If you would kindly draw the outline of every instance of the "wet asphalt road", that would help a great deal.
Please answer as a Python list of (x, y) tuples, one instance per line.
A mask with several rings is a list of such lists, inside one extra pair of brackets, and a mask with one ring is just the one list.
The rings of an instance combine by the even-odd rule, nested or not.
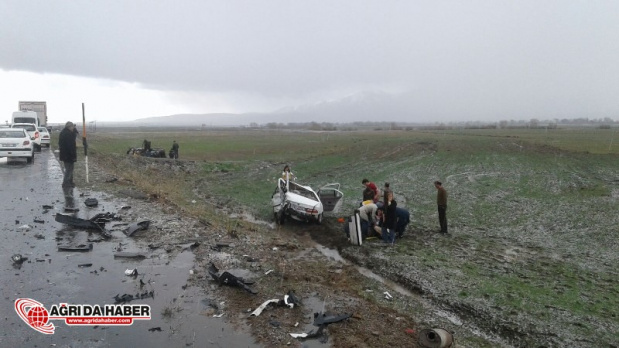
[[(214, 318), (208, 313), (209, 303), (214, 297), (195, 287), (185, 286), (194, 264), (194, 256), (189, 250), (172, 257), (162, 251), (149, 249), (118, 231), (114, 231), (111, 241), (92, 242), (94, 248), (88, 252), (70, 252), (58, 251), (58, 245), (73, 245), (88, 244), (99, 237), (97, 233), (66, 226), (55, 221), (54, 214), (64, 212), (65, 196), (61, 188), (62, 174), (61, 167), (49, 149), (45, 149), (35, 155), (35, 161), (32, 166), (23, 161), (9, 161), (5, 158), (0, 158), (0, 223), (2, 234), (0, 246), (0, 318), (2, 322), (0, 330), (0, 347), (127, 347), (131, 346), (154, 347), (254, 347), (253, 339), (247, 333), (236, 331), (221, 318)], [(135, 321), (132, 326), (69, 326), (60, 320), (54, 320), (55, 334), (47, 335), (35, 331), (18, 316), (14, 308), (15, 301), (20, 298), (28, 298), (41, 302), (49, 311), (50, 305), (63, 303), (100, 305), (113, 304), (115, 295), (144, 293), (152, 290), (155, 297), (136, 300), (130, 303), (151, 305), (152, 320)], [(86, 208), (80, 189), (73, 189), (76, 208), (80, 209), (75, 216), (87, 219), (101, 212), (117, 212), (125, 204), (122, 200), (107, 202), (97, 193), (86, 193), (100, 200), (97, 208)], [(114, 258), (113, 253), (120, 242), (124, 251), (146, 251), (149, 257), (140, 261)], [(12, 262), (11, 257), (14, 253), (29, 258), (20, 265)], [(125, 269), (138, 269), (139, 275), (136, 279), (124, 275)], [(174, 313), (171, 318), (163, 315), (166, 308)], [(54, 206), (47, 213), (42, 205)], [(140, 278), (147, 284), (140, 288)], [(148, 331), (158, 327), (163, 331)], [(88, 267), (78, 267), (84, 264), (93, 264)]]

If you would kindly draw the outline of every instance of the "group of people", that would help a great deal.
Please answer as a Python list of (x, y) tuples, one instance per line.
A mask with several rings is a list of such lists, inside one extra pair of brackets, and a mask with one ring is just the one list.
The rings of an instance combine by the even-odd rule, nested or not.
[[(364, 178), (361, 183), (365, 186), (363, 193), (363, 200), (360, 207), (357, 209), (359, 213), (362, 236), (364, 238), (375, 236), (380, 237), (384, 242), (394, 244), (396, 237), (401, 238), (406, 228), (410, 221), (410, 213), (405, 209), (398, 207), (389, 183), (385, 183), (383, 190), (382, 195), (376, 184)], [(437, 201), (440, 230), (441, 233), (447, 234), (447, 221), (446, 217), (447, 201), (447, 194), (440, 181), (435, 181), (434, 185), (437, 190)], [(347, 231), (348, 226), (344, 227)]]
[[(144, 139), (141, 150), (140, 154), (145, 155), (148, 157), (160, 157), (165, 158), (165, 152), (163, 149), (159, 149), (155, 150), (151, 149), (151, 141)], [(175, 139), (169, 152), (169, 159), (178, 159), (179, 155), (179, 146)], [(134, 154), (136, 151), (134, 148)]]

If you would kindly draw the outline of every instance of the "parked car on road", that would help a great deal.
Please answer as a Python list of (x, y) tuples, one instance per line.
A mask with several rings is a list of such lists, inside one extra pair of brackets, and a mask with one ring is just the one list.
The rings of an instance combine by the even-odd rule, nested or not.
[(11, 125), (11, 128), (20, 128), (25, 129), (30, 136), (34, 144), (34, 148), (36, 152), (41, 150), (41, 141), (40, 134), (36, 126), (37, 125), (26, 123), (15, 123)]
[(34, 163), (34, 143), (26, 130), (22, 128), (0, 128), (0, 157), (19, 158), (26, 158), (27, 163)]
[(45, 127), (38, 127), (39, 135), (40, 133), (41, 145), (43, 146), (50, 147), (51, 138), (50, 137), (50, 133), (49, 133), (47, 128)]

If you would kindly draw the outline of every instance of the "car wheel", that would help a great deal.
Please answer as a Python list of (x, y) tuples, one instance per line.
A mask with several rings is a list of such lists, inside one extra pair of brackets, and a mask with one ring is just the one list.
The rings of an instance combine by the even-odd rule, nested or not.
[(34, 150), (32, 154), (30, 157), (27, 157), (27, 162), (28, 164), (32, 164), (34, 161)]
[(321, 213), (317, 216), (316, 223), (320, 225), (321, 223), (322, 225), (323, 219), (323, 214)]

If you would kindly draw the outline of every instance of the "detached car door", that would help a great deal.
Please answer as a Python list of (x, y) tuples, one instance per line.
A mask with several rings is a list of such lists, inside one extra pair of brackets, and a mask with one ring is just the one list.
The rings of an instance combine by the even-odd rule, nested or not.
[(343, 193), (339, 189), (341, 184), (337, 183), (332, 183), (324, 186), (319, 189), (317, 193), (322, 204), (325, 212), (331, 212), (339, 210), (340, 206), (342, 205), (343, 199)]

